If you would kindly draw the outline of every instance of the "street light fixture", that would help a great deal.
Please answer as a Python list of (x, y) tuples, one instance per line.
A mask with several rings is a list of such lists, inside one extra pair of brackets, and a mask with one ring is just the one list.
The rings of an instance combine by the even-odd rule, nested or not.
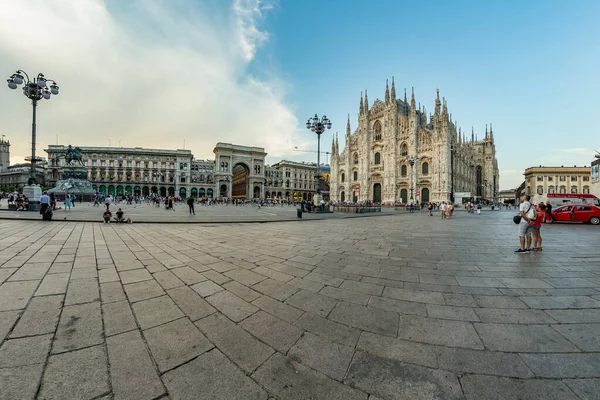
[(419, 158), (418, 156), (414, 156), (410, 157), (407, 157), (405, 161), (409, 163), (411, 167), (411, 183), (410, 188), (411, 194), (410, 199), (412, 203), (413, 198), (414, 174), (413, 168), (415, 163), (418, 162)]
[(318, 138), (317, 163), (317, 194), (320, 194), (320, 137), (323, 132), (327, 129), (331, 129), (332, 123), (324, 114), (320, 120), (317, 114), (315, 114), (314, 117), (308, 119), (306, 123), (306, 128), (317, 134)]
[(32, 81), (27, 74), (23, 70), (18, 70), (7, 80), (9, 89), (17, 89), (18, 86), (23, 84), (23, 94), (32, 101), (33, 112), (32, 125), (32, 148), (31, 161), (30, 176), (27, 184), (31, 186), (38, 184), (35, 178), (35, 164), (37, 160), (35, 155), (36, 149), (36, 109), (38, 101), (42, 99), (50, 99), (52, 95), (59, 95), (59, 87), (54, 80), (48, 79), (40, 72)]

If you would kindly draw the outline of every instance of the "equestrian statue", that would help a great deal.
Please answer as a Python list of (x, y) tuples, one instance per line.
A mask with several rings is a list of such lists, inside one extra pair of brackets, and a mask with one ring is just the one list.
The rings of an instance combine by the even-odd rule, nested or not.
[(72, 147), (70, 144), (66, 150), (64, 155), (59, 156), (59, 158), (65, 158), (66, 164), (70, 166), (74, 166), (78, 165), (80, 166), (84, 166), (83, 162), (83, 158), (81, 148), (77, 147)]

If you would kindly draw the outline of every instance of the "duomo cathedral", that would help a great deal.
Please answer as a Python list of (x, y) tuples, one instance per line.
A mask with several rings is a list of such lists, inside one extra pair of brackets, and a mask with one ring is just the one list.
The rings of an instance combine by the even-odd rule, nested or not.
[(394, 81), (392, 77), (391, 91), (386, 81), (384, 101), (377, 99), (370, 108), (367, 92), (360, 99), (358, 125), (352, 134), (349, 116), (347, 124), (344, 149), (340, 152), (338, 138), (334, 138), (332, 145), (330, 196), (332, 200), (344, 202), (369, 201), (386, 204), (452, 201), (457, 193), (469, 193), (474, 200), (495, 200), (499, 189), (499, 175), (492, 126), (486, 128), (484, 138), (478, 139), (473, 129), (468, 136), (453, 122), (444, 98), (440, 99), (438, 89), (433, 114), (427, 115), (425, 108), (417, 107), (413, 89), (409, 103), (405, 89), (403, 100), (397, 99)]

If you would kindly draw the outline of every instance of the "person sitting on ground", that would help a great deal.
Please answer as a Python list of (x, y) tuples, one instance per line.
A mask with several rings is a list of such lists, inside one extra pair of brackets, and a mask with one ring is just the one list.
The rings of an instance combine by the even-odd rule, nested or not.
[(104, 223), (110, 223), (110, 220), (112, 216), (112, 214), (109, 208), (107, 207), (105, 211), (104, 210), (103, 219)]
[(116, 215), (114, 218), (117, 223), (125, 222), (124, 213), (120, 207), (116, 213)]

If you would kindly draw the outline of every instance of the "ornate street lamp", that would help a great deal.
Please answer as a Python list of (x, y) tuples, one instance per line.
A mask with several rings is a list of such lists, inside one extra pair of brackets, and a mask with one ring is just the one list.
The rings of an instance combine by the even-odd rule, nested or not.
[(420, 157), (411, 156), (413, 157), (407, 157), (405, 161), (409, 163), (411, 167), (411, 185), (410, 189), (411, 193), (410, 199), (412, 202), (413, 198), (414, 174), (413, 168), (415, 163), (418, 162), (419, 158)]
[(324, 114), (320, 120), (316, 113), (315, 116), (307, 120), (306, 124), (306, 128), (317, 134), (318, 138), (317, 163), (317, 194), (320, 194), (320, 137), (323, 132), (327, 129), (331, 129), (332, 123)]
[(32, 101), (33, 110), (32, 129), (32, 149), (31, 160), (30, 177), (27, 184), (31, 186), (38, 184), (35, 178), (35, 164), (37, 160), (35, 153), (36, 151), (36, 112), (37, 102), (42, 99), (50, 100), (51, 95), (59, 95), (59, 88), (55, 81), (45, 78), (43, 74), (39, 73), (32, 81), (29, 77), (23, 70), (18, 70), (7, 80), (9, 89), (14, 89), (23, 84), (23, 94)]
[(454, 157), (455, 147), (453, 143), (450, 148), (451, 154), (451, 188), (450, 199), (452, 204), (454, 205), (455, 198), (454, 195)]

